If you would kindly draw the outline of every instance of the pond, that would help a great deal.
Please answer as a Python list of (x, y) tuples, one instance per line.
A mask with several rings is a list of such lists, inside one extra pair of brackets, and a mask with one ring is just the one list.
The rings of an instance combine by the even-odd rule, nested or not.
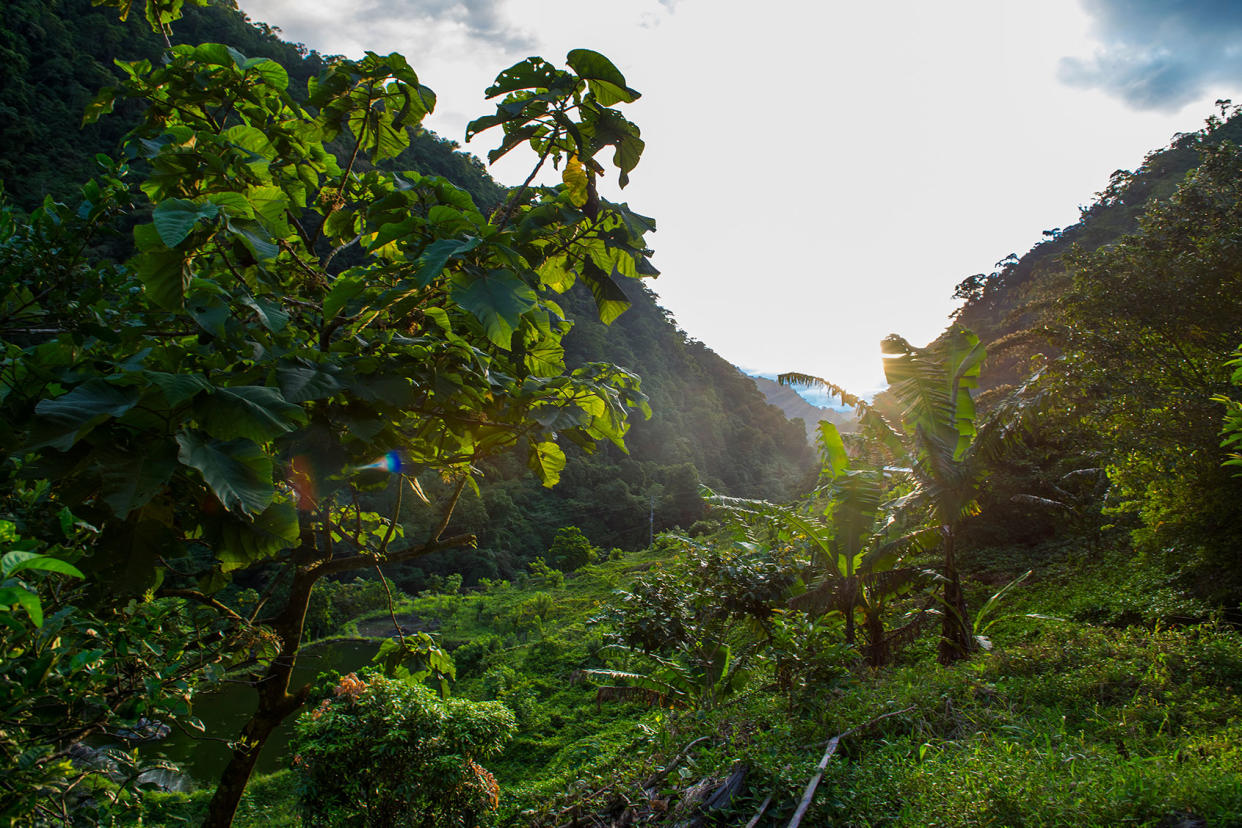
[[(184, 779), (169, 778), (161, 781), (168, 787), (187, 787), (214, 786), (232, 753), (225, 741), (237, 737), (256, 706), (255, 692), (247, 685), (225, 684), (221, 689), (198, 696), (193, 702), (193, 712), (205, 725), (206, 733), (190, 735), (174, 729), (167, 738), (141, 745), (138, 752), (145, 762), (164, 760), (182, 769)], [(369, 663), (381, 643), (379, 639), (337, 639), (310, 646), (300, 653), (292, 678), (292, 686), (296, 687), (314, 680), (319, 673), (330, 670), (346, 673), (357, 670)], [(266, 742), (254, 773), (263, 774), (287, 768), (289, 759), (287, 752), (297, 714), (286, 719)]]

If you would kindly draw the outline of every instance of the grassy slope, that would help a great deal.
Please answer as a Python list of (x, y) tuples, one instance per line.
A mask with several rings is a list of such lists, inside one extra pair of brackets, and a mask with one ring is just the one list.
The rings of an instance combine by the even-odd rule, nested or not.
[[(423, 596), (404, 608), (439, 621), (446, 642), (476, 642), (458, 653), (462, 670), (454, 692), (473, 698), (501, 698), (517, 712), (521, 732), (504, 755), (488, 764), (502, 784), (502, 821), (509, 825), (561, 825), (575, 813), (618, 812), (628, 801), (634, 816), (651, 824), (672, 824), (690, 814), (693, 804), (743, 763), (749, 770), (743, 788), (719, 818), (722, 824), (744, 824), (770, 792), (774, 796), (761, 825), (786, 825), (828, 738), (888, 712), (912, 708), (842, 739), (804, 825), (1171, 825), (1191, 814), (1217, 825), (1242, 824), (1242, 635), (1209, 622), (1166, 628), (1160, 618), (1196, 616), (1202, 610), (1150, 576), (1140, 561), (1064, 547), (1038, 550), (996, 549), (975, 556), (974, 607), (996, 587), (1036, 563), (1038, 572), (1014, 591), (990, 634), (996, 649), (950, 669), (935, 666), (932, 638), (926, 637), (904, 653), (900, 664), (874, 674), (861, 669), (839, 687), (786, 696), (772, 690), (763, 676), (747, 691), (711, 713), (684, 713), (609, 702), (596, 708), (591, 687), (574, 681), (575, 671), (596, 663), (602, 633), (588, 621), (634, 573), (666, 561), (668, 553), (650, 552), (584, 568), (560, 588), (537, 579), (461, 596)], [(295, 824), (294, 783), (286, 773), (255, 781), (239, 825)], [(704, 736), (663, 779), (642, 788), (691, 742)], [(168, 821), (188, 803), (164, 797), (158, 821)], [(540, 626), (531, 621), (533, 606), (548, 611)]]

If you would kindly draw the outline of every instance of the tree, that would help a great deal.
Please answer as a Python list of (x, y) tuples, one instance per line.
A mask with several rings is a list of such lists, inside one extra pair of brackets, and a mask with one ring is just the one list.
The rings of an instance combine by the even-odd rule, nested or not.
[[(639, 576), (628, 591), (618, 593), (618, 601), (606, 614), (616, 628), (611, 654), (624, 658), (627, 669), (585, 670), (586, 675), (607, 681), (624, 681), (625, 685), (602, 685), (596, 699), (637, 698), (654, 703), (709, 709), (744, 687), (751, 675), (753, 660), (767, 636), (764, 631), (777, 606), (787, 600), (796, 579), (796, 571), (778, 551), (740, 542), (715, 546), (667, 535), (660, 538), (660, 544), (682, 546), (688, 556)], [(634, 662), (649, 668), (646, 673), (635, 672), (628, 667)]]
[(962, 328), (954, 328), (926, 348), (917, 348), (899, 336), (891, 335), (882, 342), (886, 375), (892, 395), (900, 407), (901, 427), (895, 429), (876, 408), (819, 377), (802, 374), (782, 374), (779, 379), (784, 384), (823, 387), (859, 409), (861, 427), (882, 442), (894, 456), (908, 463), (916, 487), (907, 508), (926, 510), (941, 535), (943, 591), (943, 621), (939, 652), (940, 663), (947, 664), (965, 657), (975, 646), (958, 567), (956, 541), (961, 522), (977, 510), (980, 442), (976, 442), (975, 410), (971, 392), (976, 387), (985, 349), (976, 336)]
[(857, 647), (857, 626), (860, 619), (866, 643), (860, 649), (872, 667), (885, 665), (896, 647), (917, 633), (925, 617), (921, 612), (899, 630), (886, 630), (884, 615), (888, 602), (912, 589), (932, 573), (902, 564), (905, 554), (930, 546), (929, 531), (918, 522), (912, 530), (902, 520), (899, 507), (908, 501), (900, 472), (877, 468), (853, 468), (841, 435), (832, 423), (820, 422), (821, 483), (798, 508), (760, 501), (713, 497), (711, 503), (739, 527), (761, 526), (780, 542), (802, 545), (811, 555), (805, 576), (807, 589), (789, 600), (789, 605), (816, 620), (833, 613), (840, 617), (846, 646)]
[(597, 551), (578, 527), (574, 526), (566, 526), (558, 530), (548, 551), (553, 566), (562, 570), (574, 571), (591, 562), (597, 556)]
[[(613, 107), (638, 98), (607, 58), (586, 49), (569, 52), (567, 71), (534, 57), (503, 71), (486, 94), (501, 98), (496, 114), (472, 123), (469, 134), (500, 125), (505, 135), (492, 160), (526, 143), (539, 155), (532, 174), (491, 217), (480, 213), (468, 194), (439, 178), (384, 170), (436, 99), (399, 54), (331, 62), (297, 102), (280, 65), (218, 44), (169, 47), (164, 63), (129, 62), (123, 84), (100, 95), (86, 117), (92, 121), (125, 97), (145, 107), (126, 145), (129, 161), (89, 190), (81, 211), (47, 209), (78, 227), (103, 225), (114, 208), (128, 214), (137, 252), (124, 268), (94, 264), (69, 227), (56, 254), (41, 254), (27, 232), (16, 252), (43, 260), (40, 269), (5, 269), (4, 449), (30, 461), (9, 473), (54, 480), (53, 495), (101, 530), (83, 571), (120, 596), (156, 592), (212, 607), (239, 626), (250, 622), (219, 598), (219, 590), (242, 574), (288, 596), (261, 619), (280, 645), (255, 682), (258, 701), (211, 803), (208, 825), (228, 825), (259, 753), (275, 726), (302, 706), (308, 689), (290, 687), (311, 589), (320, 578), (471, 545), (470, 535), (445, 536), (456, 503), (481, 458), (518, 447), (546, 486), (554, 484), (565, 459), (558, 438), (590, 450), (602, 438), (622, 446), (628, 412), (646, 408), (636, 376), (599, 362), (566, 372), (561, 341), (571, 324), (552, 297), (583, 280), (607, 322), (626, 308), (616, 278), (636, 278), (645, 267), (651, 220), (598, 197), (599, 155), (609, 146), (623, 187), (643, 150), (638, 130)], [(436, 515), (429, 537), (405, 538), (400, 518), (406, 492)], [(147, 0), (147, 19), (166, 34), (181, 3)], [(564, 165), (563, 185), (529, 186), (547, 160)], [(140, 206), (129, 210), (123, 183), (132, 170), (142, 171)], [(378, 515), (360, 492), (388, 487), (391, 511)], [(427, 497), (419, 477), (449, 480), (449, 495), (436, 503)], [(327, 150), (333, 140), (347, 148), (340, 161)]]
[(1105, 456), (1113, 512), (1131, 516), (1138, 549), (1164, 556), (1171, 571), (1180, 571), (1199, 593), (1219, 602), (1236, 602), (1242, 583), (1234, 576), (1242, 526), (1236, 506), (1242, 483), (1220, 464), (1220, 410), (1212, 398), (1231, 394), (1229, 355), (1237, 345), (1238, 322), (1242, 317), (1242, 282), (1236, 241), (1242, 229), (1242, 149), (1226, 141), (1204, 150), (1202, 161), (1169, 199), (1153, 203), (1140, 218), (1138, 231), (1094, 252), (1079, 251), (1066, 262), (1074, 281), (1059, 303), (1055, 333), (1066, 354), (1053, 374), (1063, 396), (1077, 401), (1079, 413)]

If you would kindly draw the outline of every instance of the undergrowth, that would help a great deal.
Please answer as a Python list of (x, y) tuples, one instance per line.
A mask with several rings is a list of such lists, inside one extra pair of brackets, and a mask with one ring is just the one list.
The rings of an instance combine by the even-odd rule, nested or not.
[[(859, 667), (836, 687), (795, 696), (777, 691), (771, 669), (758, 671), (748, 689), (708, 711), (669, 710), (613, 701), (595, 702), (593, 688), (579, 680), (581, 669), (602, 665), (603, 632), (592, 622), (619, 586), (667, 557), (658, 550), (586, 567), (560, 584), (536, 577), (463, 595), (423, 595), (400, 608), (433, 626), (455, 652), (459, 673), (454, 694), (503, 701), (516, 715), (519, 733), (504, 754), (487, 764), (501, 784), (500, 823), (511, 826), (572, 824), (574, 819), (629, 819), (635, 824), (745, 824), (764, 807), (760, 827), (787, 824), (831, 737), (858, 728), (841, 739), (802, 825), (890, 826), (1135, 825), (1242, 825), (1242, 636), (1118, 553), (1111, 570), (1092, 559), (1092, 579), (1082, 579), (1072, 554), (1053, 550), (1030, 579), (1013, 590), (989, 634), (995, 647), (949, 669), (935, 665), (931, 634), (907, 650), (896, 665), (877, 671)], [(295, 793), (285, 774), (254, 781), (238, 824), (292, 825)], [(992, 549), (974, 558), (973, 607), (1018, 574), (1034, 552)], [(192, 822), (201, 796), (153, 798), (148, 823)]]

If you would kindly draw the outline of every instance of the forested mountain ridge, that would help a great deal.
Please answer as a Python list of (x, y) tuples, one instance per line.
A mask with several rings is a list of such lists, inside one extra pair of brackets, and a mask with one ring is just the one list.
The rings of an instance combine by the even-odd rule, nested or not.
[(1057, 354), (1059, 344), (1049, 336), (1049, 326), (1056, 326), (1057, 300), (1069, 289), (1070, 279), (1065, 258), (1075, 251), (1094, 251), (1138, 230), (1140, 217), (1151, 204), (1172, 196), (1190, 171), (1198, 167), (1204, 150), (1226, 141), (1237, 143), (1242, 137), (1242, 119), (1223, 101), (1221, 115), (1211, 117), (1207, 129), (1177, 134), (1168, 146), (1151, 151), (1136, 170), (1116, 170), (1091, 204), (1080, 207), (1080, 220), (1069, 227), (1044, 230), (1044, 238), (1023, 255), (1010, 254), (990, 273), (972, 275), (957, 285), (955, 296), (964, 302), (954, 315), (954, 322), (976, 332), (989, 347), (989, 358), (981, 380), (983, 388), (1020, 381), (1031, 372), (1029, 360), (1036, 353)]
[[(704, 511), (697, 487), (703, 483), (726, 494), (782, 500), (794, 495), (806, 482), (813, 457), (795, 426), (765, 402), (750, 382), (706, 346), (687, 337), (646, 287), (624, 285), (631, 307), (609, 326), (594, 319), (592, 297), (581, 284), (561, 299), (575, 326), (565, 341), (567, 363), (573, 368), (589, 362), (612, 362), (639, 374), (653, 411), (651, 420), (633, 419), (627, 455), (610, 446), (590, 456), (569, 445), (563, 483), (552, 490), (540, 486), (517, 459), (494, 458), (485, 465), (481, 500), (468, 495), (455, 516), (454, 529), (479, 535), (481, 550), (465, 561), (466, 578), (511, 576), (522, 562), (545, 552), (558, 528), (577, 524), (598, 545), (632, 547), (646, 542), (651, 532), (694, 523)], [(0, 48), (4, 49), (0, 90), (0, 144), (0, 179), (10, 200), (30, 209), (47, 194), (63, 198), (95, 171), (95, 153), (113, 153), (135, 113), (124, 112), (81, 128), (82, 112), (99, 88), (121, 77), (112, 59), (157, 58), (165, 45), (135, 14), (126, 23), (87, 0), (17, 0), (0, 11)], [(306, 82), (325, 66), (325, 57), (279, 39), (278, 30), (252, 22), (228, 0), (215, 0), (205, 7), (188, 6), (173, 32), (174, 42), (223, 42), (252, 57), (268, 56), (288, 70), (292, 95), (305, 94)], [(422, 130), (399, 157), (384, 163), (391, 169), (412, 169), (444, 177), (466, 190), (485, 211), (497, 207), (506, 194), (474, 156), (461, 152), (456, 143)], [(420, 573), (459, 571), (463, 563), (431, 556), (407, 574), (411, 590), (421, 587)]]
[(844, 432), (853, 431), (855, 427), (853, 414), (839, 411), (826, 407), (814, 405), (804, 399), (793, 389), (766, 377), (752, 375), (750, 378), (764, 395), (769, 403), (780, 408), (789, 420), (799, 419), (803, 421), (807, 433), (808, 441), (814, 444), (816, 440), (817, 424), (821, 421), (827, 421), (832, 423)]
[(1047, 238), (1022, 257), (1010, 256), (993, 274), (973, 276), (959, 284), (957, 295), (965, 300), (952, 325), (974, 330), (988, 347), (988, 358), (980, 377), (984, 409), (1008, 401), (1035, 412), (1024, 447), (1010, 449), (991, 466), (993, 485), (976, 526), (984, 543), (1019, 532), (1035, 542), (1060, 532), (1128, 530), (1138, 552), (1160, 561), (1169, 578), (1194, 592), (1232, 607), (1242, 595), (1236, 551), (1242, 535), (1242, 515), (1234, 505), (1242, 494), (1242, 480), (1222, 463), (1228, 458), (1221, 445), (1228, 402), (1239, 398), (1233, 353), (1242, 341), (1242, 286), (1236, 240), (1242, 229), (1242, 119), (1237, 108), (1224, 101), (1200, 131), (1179, 134), (1169, 147), (1150, 153), (1136, 172), (1118, 171), (1073, 227), (1044, 232)]

